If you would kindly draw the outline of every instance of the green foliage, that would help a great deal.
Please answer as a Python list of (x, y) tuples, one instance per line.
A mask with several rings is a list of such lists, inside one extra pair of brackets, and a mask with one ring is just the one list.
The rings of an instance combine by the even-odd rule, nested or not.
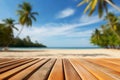
[(86, 4), (86, 9), (85, 7), (84, 13), (88, 12), (89, 17), (90, 16), (96, 11), (94, 10), (98, 10), (98, 14), (100, 18), (103, 16), (103, 13), (108, 11), (108, 6), (109, 8), (108, 4), (109, 4), (113, 7), (118, 9), (119, 11), (120, 9), (120, 8), (119, 8), (115, 5), (113, 1), (115, 0), (81, 0), (81, 1), (78, 5), (78, 6), (82, 6), (80, 5)]
[(39, 15), (38, 14), (37, 12), (32, 12), (32, 6), (27, 2), (22, 3), (24, 4), (19, 4), (18, 8), (19, 7), (20, 8), (17, 12), (17, 13), (19, 16), (19, 23), (22, 25), (32, 26), (32, 20), (36, 21), (36, 19), (35, 15)]
[[(109, 13), (105, 18), (107, 19), (105, 20), (109, 19), (111, 21), (112, 25), (111, 27), (109, 24), (103, 25), (102, 24), (101, 29), (96, 29), (92, 35), (91, 38), (91, 43), (98, 46), (106, 48), (120, 48), (120, 41), (118, 35), (119, 37), (120, 35), (120, 23), (118, 18), (116, 17), (118, 16), (113, 15), (115, 14)], [(117, 32), (118, 36), (116, 35)], [(107, 18), (108, 17), (109, 17), (111, 18)]]
[(36, 41), (37, 42), (32, 42), (29, 36), (27, 36), (27, 37), (22, 39), (18, 38), (14, 38), (13, 41), (14, 42), (10, 44), (9, 47), (47, 47), (45, 45), (41, 44)]
[[(13, 33), (11, 29), (11, 27), (6, 27), (6, 25), (4, 24), (0, 24), (0, 47), (6, 47), (8, 45), (10, 47), (47, 47), (45, 45), (41, 44), (36, 41), (37, 42), (32, 42), (29, 36), (25, 37), (27, 38), (22, 39), (18, 38), (14, 38)], [(7, 44), (10, 43), (9, 45)]]
[(6, 25), (4, 24), (0, 24), (0, 46), (3, 47), (7, 46), (8, 43), (12, 40), (14, 36), (13, 35), (12, 29), (10, 27), (6, 27)]
[(46, 47), (45, 45), (41, 44), (36, 41), (35, 43), (31, 41), (30, 37), (28, 35), (26, 38), (22, 39), (18, 38), (18, 36), (21, 32), (23, 28), (22, 27), (18, 34), (16, 39), (15, 37), (14, 39), (13, 30), (14, 29), (18, 30), (15, 26), (15, 24), (27, 25), (28, 27), (31, 26), (32, 26), (32, 22), (33, 20), (36, 21), (36, 19), (35, 15), (39, 15), (37, 14), (39, 13), (31, 11), (33, 10), (31, 5), (27, 2), (23, 2), (22, 4), (19, 4), (19, 10), (17, 10), (18, 16), (19, 14), (19, 18), (18, 22), (20, 23), (15, 23), (15, 20), (11, 19), (13, 18), (8, 18), (3, 20), (4, 23), (1, 23), (0, 26), (0, 47)]
[(19, 30), (15, 27), (15, 23), (14, 22), (16, 21), (11, 18), (7, 18), (3, 20), (5, 27), (7, 27), (11, 28), (13, 34), (13, 29)]

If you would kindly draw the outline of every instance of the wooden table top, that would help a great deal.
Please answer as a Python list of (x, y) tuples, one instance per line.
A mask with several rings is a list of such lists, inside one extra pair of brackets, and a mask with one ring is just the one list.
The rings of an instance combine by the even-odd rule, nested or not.
[(96, 59), (88, 58), (59, 58), (61, 59), (53, 58), (15, 58), (0, 58), (0, 80), (120, 80), (120, 59), (118, 58), (94, 58)]

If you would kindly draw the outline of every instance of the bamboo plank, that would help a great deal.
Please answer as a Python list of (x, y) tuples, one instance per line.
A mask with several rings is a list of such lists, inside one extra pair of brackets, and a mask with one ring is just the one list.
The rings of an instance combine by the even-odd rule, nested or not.
[(42, 59), (38, 59), (36, 60), (35, 60), (26, 64), (23, 65), (10, 70), (1, 74), (0, 75), (0, 80), (1, 80), (11, 77), (21, 71), (31, 66), (32, 65), (33, 65)]
[(4, 58), (0, 58), (0, 80), (120, 80), (120, 59), (118, 58), (97, 58), (93, 59), (89, 58), (81, 59), (74, 58), (70, 59), (51, 59), (45, 58), (47, 59), (31, 58), (15, 58), (17, 59), (10, 58), (12, 59)]
[(65, 80), (82, 80), (78, 74), (70, 63), (67, 59), (65, 59), (63, 60), (64, 68), (65, 76)]
[[(87, 60), (96, 64), (101, 65), (109, 69), (113, 70), (117, 72), (120, 72), (120, 66), (109, 62), (105, 60), (102, 59), (100, 60), (87, 59)], [(115, 72), (114, 73), (115, 75)]]
[(14, 59), (9, 59), (5, 58), (1, 59), (0, 57), (0, 65), (2, 62), (6, 62), (12, 60)]
[(31, 77), (27, 79), (30, 80), (47, 80), (48, 77), (51, 70), (54, 65), (55, 61), (55, 59), (53, 59), (44, 64), (44, 66), (43, 66), (37, 70), (34, 74), (30, 76)]
[(114, 76), (109, 73), (108, 72), (110, 71), (106, 72), (105, 69), (103, 69), (97, 66), (96, 65), (89, 62), (83, 59), (80, 59), (79, 61), (79, 65), (80, 64), (84, 67), (96, 77), (100, 80), (120, 80), (120, 79)]
[[(25, 60), (27, 60), (27, 59), (18, 59), (18, 60), (13, 61), (6, 64), (2, 64), (2, 65), (0, 65), (0, 68), (3, 68), (4, 67), (4, 68), (8, 66), (14, 65), (14, 64), (18, 64), (18, 63), (24, 62)], [(1, 70), (0, 73), (1, 73)], [(29, 59), (28, 59), (29, 60)]]
[(70, 61), (73, 66), (81, 77), (82, 80), (99, 80), (85, 68), (83, 67), (79, 64), (79, 60), (70, 59)]
[(64, 80), (63, 70), (62, 59), (57, 59), (57, 60), (52, 70), (48, 79), (49, 80)]
[(19, 59), (12, 59), (10, 60), (6, 60), (0, 63), (0, 66), (6, 64), (8, 64), (17, 60)]
[(17, 64), (13, 64), (6, 67), (0, 69), (0, 73), (2, 73), (12, 69), (20, 66), (31, 61), (35, 60), (36, 59), (33, 59), (24, 61), (22, 59), (22, 62), (17, 62)]
[(109, 60), (111, 59), (101, 59), (103, 60), (116, 65), (120, 66), (120, 60), (116, 59), (112, 60), (114, 59)]
[(37, 63), (29, 67), (22, 71), (10, 78), (7, 80), (27, 80), (25, 78), (29, 75), (35, 71), (36, 71), (36, 69), (40, 68), (43, 64), (49, 60), (50, 59), (46, 59), (41, 61), (40, 61)]

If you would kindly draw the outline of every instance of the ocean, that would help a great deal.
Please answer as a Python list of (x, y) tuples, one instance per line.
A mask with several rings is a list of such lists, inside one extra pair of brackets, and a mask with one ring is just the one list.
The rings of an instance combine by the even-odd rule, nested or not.
[(33, 48), (29, 47), (27, 48), (9, 48), (9, 50), (39, 50), (52, 49), (100, 49), (100, 47), (53, 47), (41, 48), (37, 48), (31, 47)]

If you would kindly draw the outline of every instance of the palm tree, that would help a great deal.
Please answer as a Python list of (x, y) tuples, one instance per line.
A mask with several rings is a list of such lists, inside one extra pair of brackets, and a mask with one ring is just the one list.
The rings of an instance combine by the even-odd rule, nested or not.
[(32, 20), (36, 21), (36, 19), (35, 15), (39, 15), (38, 14), (37, 12), (32, 12), (32, 7), (29, 3), (25, 2), (22, 3), (24, 4), (19, 4), (19, 8), (20, 8), (17, 12), (17, 13), (19, 16), (19, 22), (22, 26), (23, 24), (23, 26), (17, 36), (18, 37), (22, 31), (24, 26), (25, 25), (29, 27), (30, 26), (32, 26)]
[[(113, 0), (81, 0), (83, 1), (79, 3), (78, 6), (82, 6), (80, 5), (87, 3), (88, 4), (84, 11), (86, 13), (89, 9), (90, 13), (89, 11), (89, 16), (91, 16), (95, 10), (96, 8), (97, 6), (98, 8), (98, 12), (100, 19), (103, 15), (104, 10), (106, 13), (106, 15), (109, 15), (108, 8), (107, 4), (109, 4), (113, 7), (120, 11), (120, 8), (113, 3)], [(120, 37), (113, 28), (112, 22), (109, 20), (111, 19), (108, 19), (108, 23), (109, 23), (112, 30), (116, 36), (120, 39)], [(109, 18), (109, 16), (107, 17)]]
[(15, 20), (11, 18), (6, 18), (8, 19), (3, 19), (3, 20), (5, 27), (7, 27), (11, 29), (11, 30), (13, 34), (13, 29), (14, 29), (18, 30), (19, 29), (15, 27)]
[(120, 39), (120, 36), (117, 32), (117, 24), (119, 23), (119, 19), (112, 13), (107, 13), (106, 18), (105, 16), (105, 20), (108, 20), (108, 27), (109, 25), (111, 29), (116, 36)]
[[(11, 35), (13, 38), (13, 29), (19, 30), (15, 27), (15, 20), (11, 19), (13, 18), (8, 18), (3, 20), (4, 24), (3, 24), (7, 32), (5, 33), (8, 35)], [(10, 43), (12, 40), (11, 36), (10, 38), (6, 44), (6, 48), (5, 46), (4, 50), (8, 50), (8, 47)], [(9, 34), (7, 34), (7, 33), (8, 33)]]
[[(111, 24), (113, 29), (116, 30), (117, 28), (117, 24), (119, 23), (119, 19), (112, 13), (107, 13), (109, 14), (105, 16), (105, 20), (109, 20)], [(110, 25), (109, 23), (108, 25)]]
[(94, 33), (92, 35), (91, 39), (91, 43), (96, 44), (94, 45), (99, 45), (100, 44), (101, 34), (99, 30), (97, 28)]
[(96, 28), (95, 33), (96, 39), (99, 40), (100, 38), (100, 34), (101, 34), (99, 30), (97, 29)]
[(107, 13), (108, 8), (107, 4), (109, 4), (113, 7), (119, 11), (120, 11), (120, 7), (116, 6), (113, 2), (113, 0), (83, 0), (76, 6), (80, 6), (86, 3), (87, 3), (87, 6), (84, 11), (86, 13), (88, 11), (89, 11), (89, 15), (92, 15), (96, 8), (98, 7), (98, 11), (99, 17), (102, 17), (104, 11), (106, 11)]
[[(91, 37), (91, 43), (95, 45), (98, 45), (98, 46), (104, 47), (104, 48), (114, 48), (114, 49), (120, 48), (120, 41), (119, 38), (114, 34), (113, 31), (111, 30), (111, 27), (108, 27), (108, 25), (102, 25), (100, 30), (96, 29), (93, 33)], [(120, 26), (120, 24), (118, 26)], [(108, 35), (110, 35), (109, 37)], [(107, 27), (106, 26), (107, 26)]]

